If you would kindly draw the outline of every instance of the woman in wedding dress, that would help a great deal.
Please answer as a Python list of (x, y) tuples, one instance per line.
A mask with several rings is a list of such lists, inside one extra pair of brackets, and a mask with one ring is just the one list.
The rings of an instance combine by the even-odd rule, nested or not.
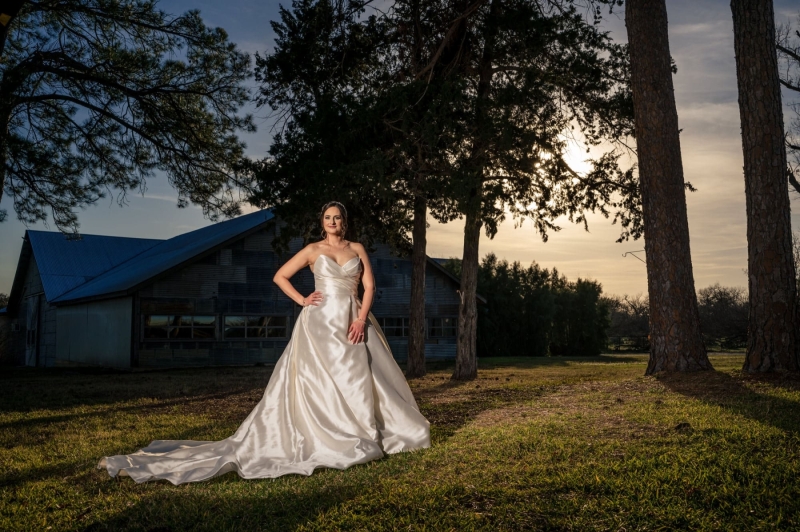
[[(391, 454), (430, 446), (429, 423), (421, 414), (403, 374), (393, 358), (389, 346), (370, 309), (374, 293), (374, 280), (366, 251), (362, 245), (344, 239), (347, 223), (346, 210), (339, 202), (330, 202), (321, 212), (324, 239), (304, 248), (279, 269), (273, 279), (287, 296), (304, 307), (294, 327), (290, 341), (277, 363), (261, 400), (231, 437), (217, 442), (201, 441), (157, 440), (134, 454), (104, 457), (97, 466), (107, 469), (110, 475), (129, 475), (138, 483), (162, 478), (176, 484), (201, 481), (232, 471), (247, 479), (272, 478), (291, 473), (309, 475), (318, 467), (343, 469)], [(315, 291), (305, 298), (291, 285), (290, 278), (306, 265), (314, 272)], [(357, 299), (357, 289), (360, 279), (364, 286), (363, 302)]]

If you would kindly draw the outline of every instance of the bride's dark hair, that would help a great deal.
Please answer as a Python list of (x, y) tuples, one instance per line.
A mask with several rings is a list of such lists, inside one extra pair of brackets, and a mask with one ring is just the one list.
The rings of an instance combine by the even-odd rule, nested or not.
[(324, 228), (324, 215), (327, 210), (332, 207), (336, 207), (339, 209), (342, 220), (342, 231), (341, 236), (344, 237), (346, 233), (348, 225), (348, 221), (347, 212), (343, 204), (337, 201), (330, 201), (323, 206), (320, 212), (319, 219), (321, 226), (322, 224), (321, 238), (325, 241), (327, 234)]

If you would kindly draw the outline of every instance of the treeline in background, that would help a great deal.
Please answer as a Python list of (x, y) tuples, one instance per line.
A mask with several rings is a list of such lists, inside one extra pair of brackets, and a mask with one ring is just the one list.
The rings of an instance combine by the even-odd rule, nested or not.
[[(710, 350), (730, 350), (746, 348), (747, 340), (748, 306), (747, 291), (741, 287), (728, 287), (715, 284), (697, 291), (698, 307), (703, 337), (706, 347)], [(601, 304), (607, 308), (610, 323), (606, 330), (607, 338), (607, 349), (615, 351), (647, 351), (649, 347), (649, 301), (647, 297), (640, 294), (619, 296), (612, 295), (601, 298)]]
[[(589, 356), (600, 354), (606, 347), (609, 322), (608, 306), (602, 299), (602, 286), (596, 281), (579, 279), (572, 283), (555, 269), (547, 270), (534, 263), (525, 268), (518, 262), (509, 263), (490, 253), (484, 257), (480, 264), (478, 279), (478, 293), (486, 299), (486, 303), (479, 305), (477, 348), (478, 356), (537, 356), (556, 355)], [(460, 259), (450, 258), (443, 265), (456, 275), (460, 275)]]
[[(509, 263), (490, 252), (480, 263), (477, 292), (487, 301), (479, 306), (477, 343), (479, 356), (595, 356), (604, 351), (621, 351), (644, 352), (649, 349), (649, 301), (645, 295), (603, 295), (602, 285), (597, 281), (585, 279), (569, 280), (556, 269), (549, 270), (534, 263), (525, 268), (518, 262)], [(748, 303), (746, 289), (739, 287), (727, 287), (717, 284), (698, 290), (697, 296), (702, 329), (706, 346), (711, 350), (728, 350), (745, 348), (747, 339)], [(460, 259), (450, 258), (442, 265), (456, 275), (460, 275)]]

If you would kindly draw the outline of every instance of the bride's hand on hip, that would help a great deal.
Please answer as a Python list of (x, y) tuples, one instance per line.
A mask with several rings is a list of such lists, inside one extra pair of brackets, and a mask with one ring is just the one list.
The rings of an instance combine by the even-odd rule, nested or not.
[(323, 296), (322, 292), (318, 291), (315, 291), (308, 296), (303, 299), (302, 306), (308, 306), (312, 305), (317, 307), (322, 300)]
[(351, 343), (356, 344), (360, 343), (364, 340), (364, 336), (365, 322), (359, 319), (357, 319), (351, 323), (348, 332), (348, 339)]

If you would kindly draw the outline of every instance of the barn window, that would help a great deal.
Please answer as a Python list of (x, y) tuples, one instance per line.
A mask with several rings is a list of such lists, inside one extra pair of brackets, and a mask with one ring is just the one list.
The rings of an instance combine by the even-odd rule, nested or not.
[(225, 316), (224, 321), (224, 339), (253, 339), (276, 338), (284, 338), (288, 336), (287, 331), (288, 320), (286, 316), (262, 316), (245, 315), (241, 316)]
[(187, 339), (216, 340), (216, 316), (210, 315), (144, 315), (143, 336), (145, 340)]
[(456, 337), (456, 318), (452, 317), (445, 318), (429, 318), (428, 336), (432, 338), (449, 337)]
[(409, 318), (405, 317), (377, 317), (377, 320), (386, 337), (407, 337), (409, 334)]

